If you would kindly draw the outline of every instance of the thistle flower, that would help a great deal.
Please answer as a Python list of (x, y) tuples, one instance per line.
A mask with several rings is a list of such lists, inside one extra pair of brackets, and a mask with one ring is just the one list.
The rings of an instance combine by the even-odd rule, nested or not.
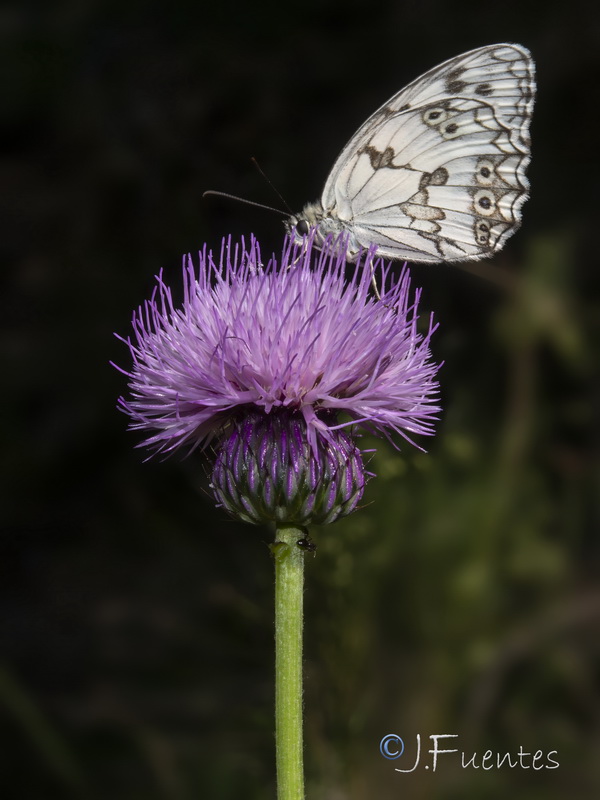
[[(328, 522), (352, 511), (362, 496), (365, 480), (364, 464), (353, 437), (358, 427), (393, 439), (395, 433), (412, 443), (413, 434), (431, 435), (437, 412), (437, 365), (432, 361), (429, 345), (435, 326), (430, 318), (426, 334), (417, 332), (419, 290), (411, 300), (409, 272), (405, 269), (396, 281), (371, 249), (345, 280), (345, 243), (341, 238), (316, 251), (310, 237), (302, 247), (286, 239), (280, 260), (273, 256), (265, 267), (255, 238), (248, 246), (224, 240), (218, 260), (205, 248), (200, 254), (197, 272), (189, 255), (184, 260), (184, 296), (182, 308), (174, 308), (171, 291), (159, 274), (153, 297), (133, 315), (134, 339), (126, 339), (134, 362), (129, 376), (130, 399), (119, 398), (120, 407), (130, 418), (130, 428), (145, 432), (145, 446), (166, 454), (187, 445), (190, 450), (216, 442), (213, 489), (219, 504), (247, 521)], [(370, 288), (373, 273), (380, 275), (381, 299), (373, 298)]]

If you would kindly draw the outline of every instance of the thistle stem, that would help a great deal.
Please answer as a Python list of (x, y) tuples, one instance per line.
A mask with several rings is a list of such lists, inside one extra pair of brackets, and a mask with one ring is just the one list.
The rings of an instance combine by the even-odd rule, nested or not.
[(277, 796), (278, 800), (304, 800), (302, 706), (302, 647), (304, 551), (295, 543), (306, 535), (304, 528), (290, 527), (278, 527), (272, 548), (275, 562), (275, 697)]

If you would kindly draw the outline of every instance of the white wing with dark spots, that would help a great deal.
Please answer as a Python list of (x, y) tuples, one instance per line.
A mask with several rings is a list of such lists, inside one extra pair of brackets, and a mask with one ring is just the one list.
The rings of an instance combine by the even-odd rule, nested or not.
[(384, 257), (417, 262), (457, 261), (479, 259), (501, 249), (508, 237), (518, 228), (529, 185), (525, 172), (530, 159), (529, 127), (535, 94), (534, 62), (526, 48), (512, 44), (497, 44), (474, 50), (447, 61), (414, 81), (381, 107), (360, 128), (339, 155), (326, 182), (320, 202), (307, 205), (302, 213), (291, 218), (287, 225), (300, 238), (312, 227), (316, 227), (315, 242), (320, 245), (328, 234), (348, 233), (350, 257), (356, 258), (361, 249), (375, 243)]

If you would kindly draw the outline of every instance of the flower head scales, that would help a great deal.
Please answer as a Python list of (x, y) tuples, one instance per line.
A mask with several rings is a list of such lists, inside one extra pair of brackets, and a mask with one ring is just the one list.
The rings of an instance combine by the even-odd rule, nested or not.
[[(130, 417), (130, 427), (147, 433), (144, 444), (166, 453), (184, 445), (204, 447), (225, 424), (245, 409), (267, 413), (283, 408), (303, 416), (309, 441), (314, 448), (318, 437), (329, 438), (333, 429), (357, 422), (381, 435), (397, 433), (410, 441), (413, 434), (431, 434), (438, 410), (437, 364), (432, 361), (429, 345), (435, 326), (430, 318), (425, 334), (417, 330), (419, 291), (411, 298), (409, 273), (405, 268), (397, 280), (371, 249), (346, 281), (345, 241), (327, 242), (321, 252), (313, 248), (310, 239), (301, 247), (286, 240), (280, 260), (273, 256), (264, 267), (257, 242), (253, 237), (248, 246), (224, 240), (218, 260), (204, 247), (196, 270), (190, 255), (184, 259), (184, 294), (182, 307), (176, 308), (161, 273), (153, 297), (133, 315), (134, 338), (126, 340), (134, 360), (129, 376), (130, 399), (120, 398), (120, 406)], [(380, 275), (381, 299), (376, 299), (370, 290), (372, 274)], [(351, 422), (340, 422), (338, 416), (345, 412)]]

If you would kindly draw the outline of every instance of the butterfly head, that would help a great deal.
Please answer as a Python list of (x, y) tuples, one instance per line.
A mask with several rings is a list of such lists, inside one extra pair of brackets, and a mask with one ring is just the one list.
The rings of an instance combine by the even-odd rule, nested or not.
[(302, 243), (310, 233), (311, 227), (309, 221), (299, 214), (297, 215), (292, 215), (284, 221), (284, 225), (287, 231), (291, 236), (295, 244)]
[(312, 243), (316, 248), (321, 249), (327, 240), (335, 239), (342, 234), (346, 236), (347, 259), (351, 261), (355, 259), (360, 249), (356, 244), (351, 229), (342, 222), (335, 213), (327, 213), (319, 201), (314, 203), (308, 203), (300, 213), (292, 215), (284, 221), (284, 225), (292, 237), (295, 244), (301, 244), (307, 241), (308, 236), (312, 236)]
[[(283, 222), (288, 232), (293, 236), (294, 242), (301, 243), (310, 234), (312, 229), (315, 228), (315, 242), (318, 246), (317, 238), (320, 224), (323, 219), (324, 212), (320, 203), (308, 203), (300, 213), (292, 215)], [(322, 236), (320, 242), (322, 244)]]

